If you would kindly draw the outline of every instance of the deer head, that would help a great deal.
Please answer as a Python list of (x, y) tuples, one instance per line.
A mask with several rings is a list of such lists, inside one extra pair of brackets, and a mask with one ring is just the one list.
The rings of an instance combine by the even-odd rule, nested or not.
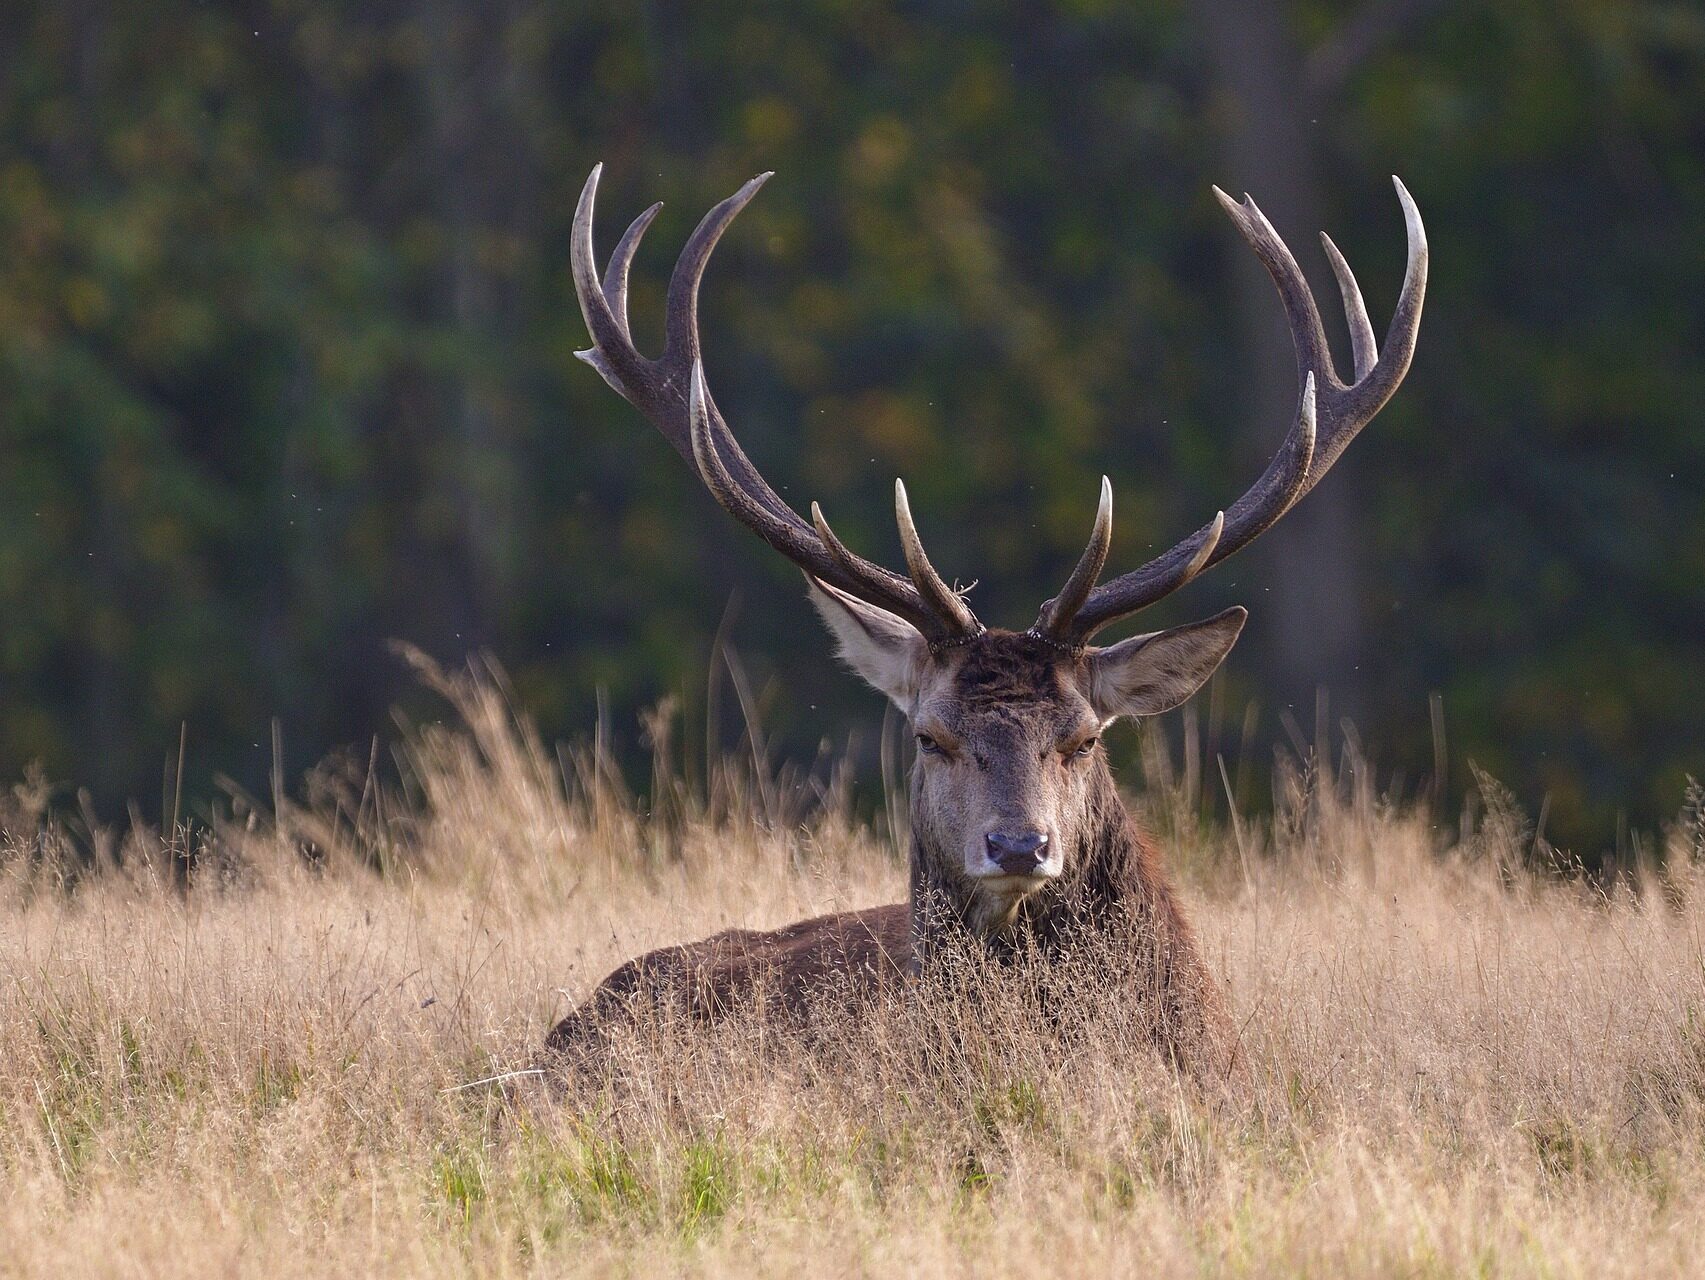
[(1329, 237), (1321, 236), (1340, 288), (1351, 337), (1354, 380), (1339, 379), (1315, 300), (1292, 254), (1252, 200), (1214, 192), (1275, 281), (1294, 338), (1300, 390), (1295, 416), (1279, 448), (1254, 486), (1200, 529), (1137, 569), (1100, 584), (1111, 544), (1112, 491), (1104, 477), (1090, 541), (1065, 585), (1023, 632), (987, 628), (933, 566), (918, 534), (903, 483), (896, 481), (894, 502), (906, 574), (893, 572), (855, 554), (836, 535), (814, 502), (809, 523), (780, 498), (747, 458), (710, 395), (701, 361), (696, 309), (699, 285), (715, 243), (770, 175), (760, 175), (710, 211), (687, 242), (668, 285), (664, 350), (656, 360), (640, 355), (631, 338), (626, 308), (627, 274), (642, 235), (661, 206), (648, 208), (623, 234), (600, 281), (590, 238), (600, 165), (583, 188), (573, 227), (572, 262), (575, 287), (594, 346), (577, 354), (648, 418), (693, 467), (720, 506), (804, 571), (811, 597), (851, 667), (906, 714), (919, 744), (912, 780), (915, 874), (940, 889), (975, 930), (996, 930), (1042, 890), (1092, 875), (1092, 852), (1118, 802), (1099, 740), (1118, 718), (1155, 715), (1181, 704), (1206, 682), (1235, 642), (1247, 614), (1238, 607), (1201, 622), (1096, 647), (1095, 633), (1168, 595), (1267, 531), (1313, 487), (1395, 391), (1408, 369), (1416, 339), (1427, 275), (1427, 244), (1418, 211), (1402, 183), (1394, 179), (1409, 233), (1406, 277), (1381, 353), (1355, 278)]

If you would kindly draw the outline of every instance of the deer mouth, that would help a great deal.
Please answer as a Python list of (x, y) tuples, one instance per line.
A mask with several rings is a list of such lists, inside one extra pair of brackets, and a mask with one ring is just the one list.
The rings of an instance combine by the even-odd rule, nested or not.
[(997, 865), (976, 869), (971, 876), (979, 891), (993, 897), (1016, 899), (1022, 897), (1059, 878), (1064, 869), (1051, 859), (1022, 871), (1005, 870)]

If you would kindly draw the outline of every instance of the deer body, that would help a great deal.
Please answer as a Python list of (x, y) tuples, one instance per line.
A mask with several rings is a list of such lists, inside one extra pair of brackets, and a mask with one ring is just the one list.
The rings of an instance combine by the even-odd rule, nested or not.
[[(1231, 1044), (1222, 1000), (1154, 846), (1141, 833), (1121, 798), (1098, 739), (1100, 720), (1080, 689), (1088, 677), (1086, 658), (1067, 655), (1025, 634), (989, 630), (955, 651), (947, 666), (912, 699), (912, 721), (935, 731), (914, 761), (910, 790), (913, 820), (909, 902), (819, 917), (771, 931), (729, 930), (692, 944), (658, 949), (620, 966), (601, 982), (586, 1002), (552, 1028), (547, 1047), (581, 1059), (600, 1050), (609, 1027), (625, 1019), (659, 1014), (709, 1022), (744, 1009), (800, 1022), (929, 969), (943, 950), (971, 946), (996, 959), (1059, 954), (1086, 930), (1097, 936), (1117, 926), (1130, 938), (1132, 979), (1155, 1014), (1156, 1047), (1193, 1068), (1217, 1071), (1227, 1063)], [(1013, 871), (991, 862), (987, 837), (966, 852), (967, 808), (991, 810), (1005, 827), (1046, 828), (1045, 856)], [(1242, 616), (1235, 610), (1220, 630), (1233, 638)]]
[(772, 931), (728, 930), (696, 943), (657, 949), (620, 966), (603, 980), (584, 1004), (555, 1025), (545, 1043), (551, 1051), (584, 1060), (602, 1048), (607, 1030), (626, 1019), (664, 1015), (707, 1023), (756, 1005), (760, 1013), (803, 1022), (821, 1002), (839, 993), (870, 992), (903, 979), (911, 956), (911, 924), (908, 904), (895, 904), (813, 918)]
[(750, 462), (709, 394), (700, 357), (696, 293), (714, 245), (769, 175), (757, 177), (707, 215), (684, 248), (669, 285), (663, 354), (650, 360), (633, 345), (626, 310), (628, 268), (658, 205), (634, 220), (599, 278), (590, 237), (599, 168), (593, 169), (577, 208), (571, 257), (576, 289), (594, 346), (580, 355), (658, 427), (724, 509), (803, 570), (812, 600), (852, 669), (899, 708), (915, 733), (910, 902), (809, 920), (773, 932), (729, 931), (695, 944), (656, 951), (621, 966), (547, 1038), (554, 1049), (590, 1048), (608, 1019), (659, 1006), (707, 1020), (749, 1003), (798, 1018), (838, 991), (856, 997), (906, 976), (927, 978), (950, 947), (972, 946), (994, 957), (1057, 956), (1078, 939), (1116, 943), (1153, 1011), (1153, 1039), (1174, 1057), (1202, 1066), (1223, 1061), (1230, 1044), (1223, 1004), (1153, 847), (1140, 835), (1115, 786), (1100, 738), (1119, 718), (1151, 716), (1180, 705), (1210, 677), (1237, 639), (1247, 613), (1235, 608), (1202, 622), (1095, 647), (1096, 632), (1162, 598), (1258, 537), (1305, 495), (1392, 395), (1409, 367), (1428, 271), (1426, 244), (1417, 209), (1399, 181), (1410, 246), (1403, 288), (1381, 354), (1354, 277), (1331, 241), (1322, 237), (1342, 295), (1355, 369), (1351, 382), (1338, 378), (1313, 295), (1288, 249), (1252, 201), (1216, 195), (1275, 280), (1295, 341), (1300, 391), (1295, 417), (1279, 449), (1254, 485), (1207, 524), (1149, 563), (1102, 584), (1111, 539), (1112, 493), (1105, 477), (1091, 538), (1066, 584), (1023, 633), (987, 628), (933, 567), (918, 535), (904, 486), (896, 480), (896, 515), (906, 573), (894, 573), (848, 550), (813, 503), (808, 522), (781, 498)]
[(1139, 994), (1161, 1013), (1155, 1024), (1157, 1047), (1196, 1068), (1218, 1070), (1231, 1058), (1230, 1026), (1217, 984), (1200, 956), (1193, 931), (1168, 882), (1159, 854), (1132, 820), (1106, 767), (1098, 771), (1083, 860), (1063, 882), (1021, 900), (997, 927), (973, 931), (969, 897), (955, 895), (962, 887), (936, 849), (913, 848), (911, 901), (816, 917), (770, 931), (731, 929), (694, 943), (658, 949), (624, 963), (607, 976), (581, 1006), (556, 1024), (547, 1038), (547, 1049), (581, 1059), (597, 1051), (610, 1027), (624, 1019), (659, 1014), (708, 1023), (744, 1010), (803, 1024), (825, 1007), (835, 1009), (928, 971), (928, 958), (946, 948), (978, 942), (993, 956), (1059, 952), (1087, 922), (1122, 921), (1143, 958), (1131, 968), (1148, 989)]

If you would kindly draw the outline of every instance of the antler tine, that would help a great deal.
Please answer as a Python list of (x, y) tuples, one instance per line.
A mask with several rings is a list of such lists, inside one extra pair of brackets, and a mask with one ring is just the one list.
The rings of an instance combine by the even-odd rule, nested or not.
[(1112, 492), (1110, 479), (1103, 475), (1097, 511), (1090, 538), (1070, 578), (1057, 596), (1045, 603), (1032, 630), (1050, 639), (1059, 639), (1089, 596), (1105, 565), (1111, 546), (1112, 520)]
[(1340, 385), (1316, 301), (1296, 259), (1265, 215), (1247, 192), (1241, 202), (1235, 201), (1216, 185), (1212, 190), (1217, 200), (1237, 226), (1272, 278), (1278, 290), (1295, 345), (1299, 384), (1310, 371), (1317, 373), (1323, 388)]
[[(1405, 278), (1382, 349), (1378, 346), (1353, 272), (1328, 236), (1321, 237), (1340, 290), (1351, 337), (1355, 381), (1346, 385), (1336, 373), (1315, 299), (1293, 255), (1251, 197), (1236, 202), (1215, 186), (1214, 194), (1256, 253), (1276, 285), (1292, 334), (1302, 391), (1292, 429), (1257, 483), (1216, 520), (1142, 567), (1094, 589), (1069, 623), (1053, 615), (1055, 634), (1079, 645), (1101, 627), (1160, 599), (1212, 565), (1235, 553), (1271, 526), (1322, 478), (1354, 437), (1388, 401), (1408, 370), (1417, 337), (1428, 266), (1426, 238), (1418, 210), (1401, 180), (1393, 179), (1406, 222), (1407, 258)], [(1049, 622), (1052, 602), (1037, 625)]]
[(1429, 252), (1424, 225), (1415, 202), (1401, 180), (1393, 174), (1392, 181), (1405, 217), (1407, 255), (1405, 276), (1380, 353), (1373, 367), (1349, 389), (1334, 397), (1333, 412), (1345, 425), (1322, 444), (1308, 487), (1312, 487), (1360, 429), (1378, 413), (1396, 391), (1410, 367), (1416, 345), (1428, 278)]
[[(885, 593), (892, 594), (897, 581), (902, 588), (906, 585), (898, 576), (852, 552), (832, 530), (818, 503), (813, 501), (810, 508), (813, 525), (819, 537), (850, 579), (862, 584), (861, 592), (865, 597), (874, 599)], [(982, 630), (973, 615), (969, 620), (968, 633)], [(932, 621), (939, 622), (932, 612)]]
[(662, 208), (662, 202), (657, 202), (635, 218), (621, 238), (612, 254), (603, 278), (602, 287), (614, 317), (631, 344), (631, 329), (628, 316), (627, 292), (630, 267), (642, 237)]
[(1359, 381), (1371, 370), (1378, 358), (1376, 338), (1365, 307), (1365, 303), (1353, 272), (1329, 235), (1321, 231), (1320, 237), (1338, 284), (1350, 332), (1355, 379)]
[(952, 623), (957, 634), (970, 635), (980, 632), (982, 628), (962, 597), (949, 587), (930, 562), (914, 523), (903, 481), (896, 477), (895, 486), (896, 517), (904, 556), (911, 578), (918, 592), (934, 613)]
[(576, 354), (596, 369), (611, 387), (641, 410), (693, 467), (720, 505), (815, 579), (906, 619), (934, 642), (982, 630), (958, 596), (944, 613), (911, 581), (855, 555), (830, 534), (814, 508), (819, 528), (805, 522), (773, 489), (752, 464), (715, 405), (704, 378), (697, 321), (697, 291), (717, 241), (770, 175), (758, 175), (708, 212), (684, 247), (669, 282), (664, 352), (656, 361), (642, 356), (633, 344), (627, 313), (627, 276), (640, 241), (661, 206), (656, 204), (636, 218), (621, 238), (600, 281), (592, 247), (593, 208), (602, 165), (592, 169), (576, 209), (571, 246), (571, 265), (576, 291), (594, 346)]
[(868, 563), (847, 548), (828, 523), (818, 502), (813, 501), (810, 508), (812, 523), (822, 541), (836, 559), (849, 574), (857, 576), (861, 566)]
[[(596, 192), (602, 168), (601, 163), (594, 166), (581, 193), (572, 224), (570, 262), (577, 298), (593, 344), (591, 348), (576, 352), (577, 357), (594, 367), (611, 387), (630, 401), (634, 399), (628, 385), (638, 386), (649, 371), (649, 364), (630, 343), (624, 311), (619, 318), (599, 279), (591, 241), (591, 230)], [(637, 247), (638, 236), (630, 230), (630, 252)]]
[(671, 276), (667, 294), (664, 363), (688, 367), (699, 354), (697, 307), (699, 286), (713, 250), (727, 228), (774, 173), (767, 171), (750, 179), (735, 193), (712, 208), (701, 221), (682, 250)]

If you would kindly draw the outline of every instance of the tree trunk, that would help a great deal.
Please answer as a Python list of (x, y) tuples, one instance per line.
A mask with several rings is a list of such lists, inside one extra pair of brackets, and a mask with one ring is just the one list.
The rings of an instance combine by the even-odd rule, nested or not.
[[(85, 604), (79, 661), (77, 698), (84, 725), (79, 776), (99, 794), (110, 795), (125, 777), (126, 745), (122, 740), (125, 673), (114, 654), (112, 628), (101, 620), (104, 613), (123, 619), (125, 579), (122, 497), (113, 489), (104, 439), (87, 459), (86, 492), (89, 586)], [(106, 24), (99, 5), (85, 3), (74, 6), (65, 17), (74, 34), (69, 49), (69, 78), (81, 110), (82, 124), (55, 145), (50, 163), (54, 181), (62, 187), (62, 198), (72, 205), (87, 198), (96, 177), (96, 133), (102, 80), (99, 51)]]
[[(525, 232), (532, 205), (524, 141), (514, 124), (527, 87), (525, 73), (505, 48), (504, 34), (515, 16), (510, 5), (482, 5), (463, 0), (426, 0), (421, 11), (428, 39), (423, 69), (429, 112), (432, 195), (444, 221), (447, 238), (443, 305), (460, 357), (477, 351), (483, 361), (509, 349), (514, 339), (515, 298), (485, 251), (499, 238), (519, 239)], [(441, 477), (455, 487), (460, 564), (466, 598), (459, 635), (465, 649), (495, 641), (506, 601), (512, 596), (522, 490), (510, 420), (492, 390), (500, 371), (463, 367), (448, 388), (453, 473)]]
[[(1223, 187), (1236, 196), (1248, 190), (1307, 267), (1315, 265), (1323, 209), (1316, 175), (1319, 122), (1311, 118), (1301, 59), (1290, 33), (1289, 7), (1266, 0), (1197, 0), (1216, 80), (1214, 108), (1224, 118)], [(1311, 723), (1317, 687), (1329, 690), (1335, 710), (1353, 715), (1357, 706), (1361, 649), (1359, 521), (1353, 477), (1355, 458), (1343, 459), (1331, 480), (1314, 491), (1260, 543), (1262, 594), (1252, 620), (1272, 655), (1271, 688), (1281, 708), (1291, 704), (1305, 727)], [(1246, 452), (1263, 460), (1273, 451), (1295, 411), (1298, 395), (1292, 344), (1271, 281), (1252, 253), (1239, 252), (1235, 290), (1248, 389), (1244, 401)], [(1315, 289), (1326, 315), (1335, 313), (1336, 290)]]

